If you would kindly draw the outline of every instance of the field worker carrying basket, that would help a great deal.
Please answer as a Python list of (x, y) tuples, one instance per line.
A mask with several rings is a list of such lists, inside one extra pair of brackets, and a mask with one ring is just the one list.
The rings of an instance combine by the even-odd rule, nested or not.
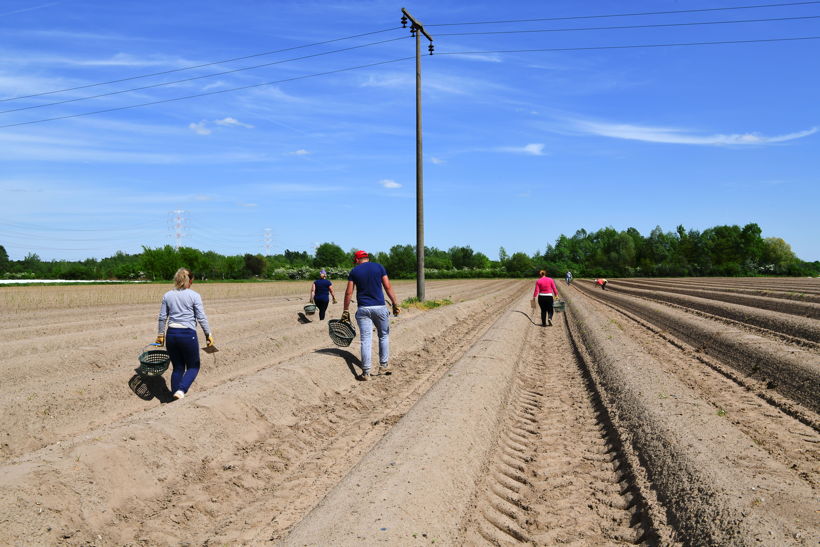
[(389, 312), (385, 303), (384, 292), (386, 292), (391, 302), (394, 315), (398, 315), (400, 311), (397, 300), (384, 267), (380, 263), (370, 262), (368, 253), (359, 249), (354, 256), (354, 268), (350, 271), (343, 304), (342, 322), (350, 322), (349, 308), (355, 286), (357, 302), (356, 320), (360, 331), (362, 372), (358, 379), (362, 381), (370, 380), (372, 330), (375, 324), (379, 342), (379, 367), (382, 371), (388, 369), (389, 349)]
[(314, 281), (311, 286), (310, 299), (311, 304), (315, 304), (319, 312), (319, 320), (324, 320), (326, 311), (331, 298), (334, 305), (337, 301), (331, 283), (327, 278), (327, 273), (325, 269), (319, 271), (320, 278)]
[(185, 396), (198, 374), (200, 367), (199, 345), (195, 326), (198, 322), (205, 335), (209, 349), (215, 345), (206, 316), (201, 296), (190, 288), (193, 282), (193, 274), (187, 268), (179, 268), (174, 277), (174, 289), (167, 292), (163, 297), (158, 319), (158, 334), (156, 344), (161, 345), (165, 344), (173, 367), (171, 378), (171, 390), (175, 399), (180, 399)]
[(557, 288), (553, 279), (546, 276), (545, 270), (540, 270), (539, 274), (540, 278), (536, 281), (532, 299), (533, 304), (537, 299), (541, 312), (541, 322), (543, 327), (550, 326), (554, 311), (554, 300), (558, 298), (558, 293)]

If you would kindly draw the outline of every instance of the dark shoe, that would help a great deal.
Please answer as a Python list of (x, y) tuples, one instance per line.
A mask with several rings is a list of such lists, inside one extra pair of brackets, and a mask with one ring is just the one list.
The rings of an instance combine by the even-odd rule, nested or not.
[(359, 381), (365, 382), (370, 380), (370, 376), (371, 376), (369, 372), (364, 372), (366, 373), (362, 373), (358, 378)]

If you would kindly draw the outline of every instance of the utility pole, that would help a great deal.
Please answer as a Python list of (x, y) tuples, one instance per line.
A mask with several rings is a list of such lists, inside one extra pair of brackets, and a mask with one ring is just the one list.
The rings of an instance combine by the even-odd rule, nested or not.
[(421, 23), (408, 13), (406, 9), (402, 7), (402, 25), (406, 28), (407, 20), (411, 22), (411, 35), (415, 37), (416, 55), (416, 193), (416, 222), (417, 226), (416, 233), (417, 261), (417, 297), (419, 301), (425, 301), (424, 250), (423, 183), (422, 123), (421, 82), (421, 65), (420, 38), (422, 33), (429, 40), (428, 51), (431, 56), (433, 52), (433, 40)]
[(272, 240), (272, 229), (268, 228), (265, 228), (263, 238), (264, 236), (264, 242), (265, 256), (270, 256), (270, 252)]
[(185, 224), (184, 210), (175, 210), (170, 213), (172, 221), (175, 241), (175, 250), (178, 251), (181, 246), (183, 237), (186, 235), (184, 230)]

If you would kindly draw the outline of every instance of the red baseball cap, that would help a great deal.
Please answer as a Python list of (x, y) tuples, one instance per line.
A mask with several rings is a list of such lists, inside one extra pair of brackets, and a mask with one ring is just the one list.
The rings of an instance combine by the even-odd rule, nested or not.
[(369, 258), (369, 256), (367, 252), (363, 250), (360, 250), (355, 252), (354, 257), (354, 265), (356, 261), (357, 260), (363, 258)]

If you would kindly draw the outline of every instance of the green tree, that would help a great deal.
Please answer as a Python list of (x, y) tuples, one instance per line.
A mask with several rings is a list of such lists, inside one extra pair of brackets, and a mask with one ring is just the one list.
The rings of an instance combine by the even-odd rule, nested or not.
[(265, 271), (266, 263), (264, 257), (260, 254), (254, 255), (250, 254), (246, 254), (243, 256), (245, 269), (250, 276), (262, 276)]
[(512, 254), (504, 264), (504, 267), (508, 274), (513, 277), (525, 277), (532, 276), (534, 272), (533, 264), (529, 256), (522, 252), (517, 252)]
[(417, 268), (417, 259), (415, 246), (411, 245), (396, 245), (391, 248), (388, 256), (386, 260), (383, 264), (391, 277), (400, 278), (410, 278), (415, 277)]
[(305, 251), (292, 251), (287, 248), (284, 252), (285, 257), (291, 267), (309, 266), (311, 262), (309, 254)]
[(10, 262), (9, 257), (4, 246), (0, 245), (0, 274), (6, 273), (10, 271)]
[(501, 246), (499, 250), (499, 263), (503, 266), (508, 259), (510, 258), (507, 252), (503, 246)]
[(468, 246), (463, 247), (455, 246), (448, 250), (454, 268), (459, 269), (478, 269), (487, 268), (491, 265), (488, 257), (482, 253), (477, 253)]
[(339, 246), (334, 243), (323, 243), (317, 247), (313, 264), (316, 268), (329, 267), (349, 266), (349, 261), (348, 254)]
[(775, 274), (783, 274), (788, 272), (790, 268), (799, 262), (790, 245), (781, 238), (773, 237), (763, 239), (763, 249), (761, 255), (762, 268), (764, 272)]
[(155, 280), (168, 280), (172, 279), (175, 273), (181, 266), (178, 254), (174, 248), (168, 244), (163, 247), (154, 249), (143, 246), (143, 252), (141, 256), (141, 270), (145, 272), (148, 277)]
[(450, 256), (446, 251), (435, 248), (429, 248), (425, 247), (425, 268), (444, 270), (449, 270), (454, 268)]

